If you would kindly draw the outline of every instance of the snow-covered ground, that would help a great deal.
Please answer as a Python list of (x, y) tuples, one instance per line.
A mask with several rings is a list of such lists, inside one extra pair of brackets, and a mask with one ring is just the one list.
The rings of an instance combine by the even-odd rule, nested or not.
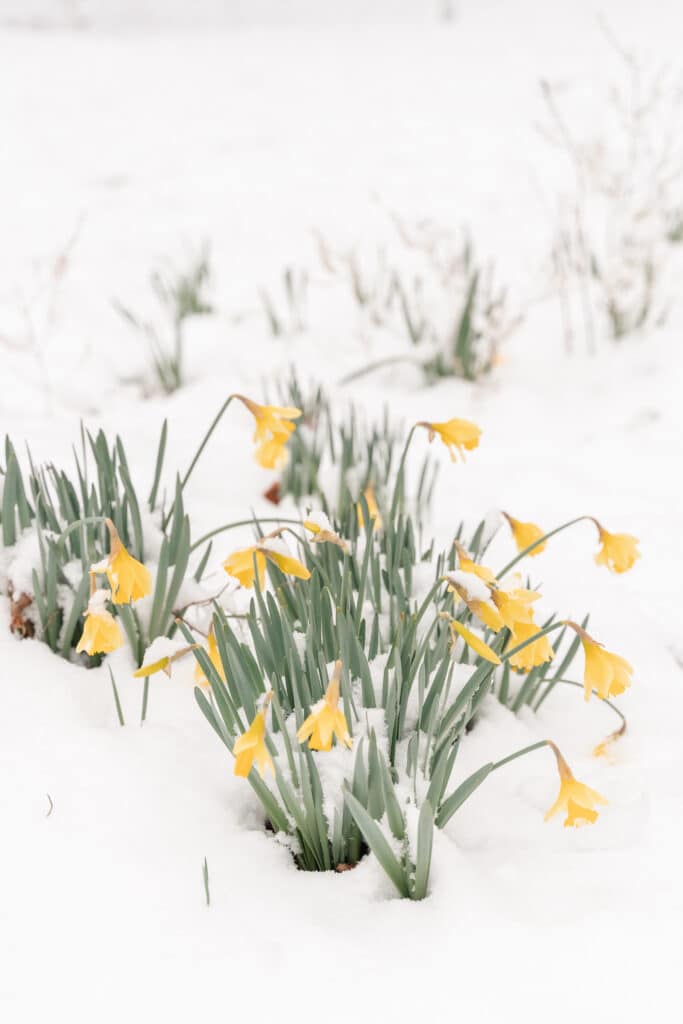
[[(541, 114), (538, 78), (580, 82), (597, 96), (609, 77), (610, 55), (591, 4), (463, 3), (455, 21), (229, 29), (159, 34), (3, 30), (0, 34), (0, 430), (41, 460), (67, 461), (81, 420), (125, 439), (134, 477), (147, 487), (161, 420), (169, 417), (171, 470), (185, 467), (215, 408), (234, 390), (258, 397), (290, 367), (332, 387), (340, 410), (349, 398), (378, 414), (385, 402), (402, 421), (467, 416), (482, 426), (482, 443), (463, 466), (443, 461), (432, 529), (444, 543), (455, 524), (500, 508), (547, 527), (586, 512), (641, 539), (642, 559), (628, 575), (613, 576), (593, 564), (594, 533), (587, 523), (557, 537), (533, 567), (547, 608), (578, 618), (590, 609), (594, 634), (635, 665), (634, 687), (620, 699), (630, 727), (610, 763), (590, 757), (592, 748), (613, 726), (607, 710), (562, 692), (534, 715), (514, 716), (491, 699), (457, 763), (460, 772), (548, 735), (557, 740), (579, 777), (610, 797), (597, 826), (574, 832), (542, 821), (556, 791), (555, 775), (527, 757), (492, 778), (436, 839), (431, 898), (417, 905), (396, 899), (372, 857), (340, 876), (297, 872), (287, 852), (263, 834), (258, 805), (194, 705), (191, 665), (153, 679), (147, 723), (138, 725), (141, 688), (126, 649), (110, 656), (128, 725), (118, 727), (106, 668), (88, 672), (55, 657), (45, 645), (10, 637), (8, 602), (0, 598), (0, 1006), (5, 1020), (182, 1020), (190, 1016), (328, 1020), (575, 1019), (578, 1014), (628, 1021), (675, 1014), (681, 914), (683, 655), (681, 484), (683, 441), (681, 305), (662, 328), (615, 345), (601, 338), (598, 355), (564, 355), (557, 302), (542, 300), (553, 164), (534, 126)], [(278, 288), (284, 266), (313, 266), (315, 228), (340, 247), (383, 239), (387, 210), (469, 227), (526, 315), (491, 377), (473, 385), (450, 379), (428, 389), (410, 367), (387, 369), (343, 389), (340, 377), (388, 351), (386, 336), (352, 334), (334, 295), (315, 288), (315, 330), (284, 340), (270, 337), (259, 306), (258, 287)], [(193, 322), (188, 333), (189, 384), (170, 398), (147, 397), (125, 380), (145, 372), (146, 354), (140, 339), (112, 309), (112, 298), (144, 310), (152, 268), (176, 263), (204, 237), (211, 245), (216, 314)], [(231, 408), (187, 489), (195, 534), (269, 506), (261, 497), (272, 477), (253, 462), (249, 416)], [(681, 10), (662, 1), (600, 6), (621, 36), (661, 62), (680, 60)], [(502, 532), (487, 561), (505, 563), (512, 545)], [(54, 292), (48, 283), (55, 262), (68, 249), (68, 264)], [(201, 867), (208, 858), (212, 906), (205, 907)], [(596, 100), (595, 130), (610, 130)], [(233, 533), (216, 555), (238, 546)]]

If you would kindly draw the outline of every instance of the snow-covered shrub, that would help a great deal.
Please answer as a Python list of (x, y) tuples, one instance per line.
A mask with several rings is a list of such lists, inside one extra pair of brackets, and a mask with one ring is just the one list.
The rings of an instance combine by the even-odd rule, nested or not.
[[(558, 186), (556, 221), (551, 250), (551, 278), (560, 300), (566, 349), (571, 351), (578, 324), (590, 351), (595, 348), (596, 337), (605, 332), (616, 340), (666, 318), (671, 297), (667, 276), (672, 246), (679, 239), (683, 204), (683, 149), (680, 139), (680, 122), (683, 111), (683, 86), (668, 71), (650, 67), (615, 43), (614, 49), (624, 71), (603, 101), (604, 128), (600, 136), (587, 135), (580, 111), (571, 112), (572, 95), (546, 80), (541, 83), (546, 115), (542, 129), (545, 139), (562, 153), (568, 170), (565, 183)], [(587, 100), (595, 108), (595, 88)]]
[(206, 296), (206, 289), (211, 277), (208, 250), (204, 247), (194, 256), (185, 270), (176, 272), (156, 271), (150, 276), (150, 283), (159, 311), (157, 317), (151, 318), (135, 313), (118, 301), (113, 304), (123, 318), (142, 335), (147, 344), (154, 382), (154, 389), (169, 395), (185, 384), (184, 356), (184, 322), (190, 317), (212, 313), (212, 307)]

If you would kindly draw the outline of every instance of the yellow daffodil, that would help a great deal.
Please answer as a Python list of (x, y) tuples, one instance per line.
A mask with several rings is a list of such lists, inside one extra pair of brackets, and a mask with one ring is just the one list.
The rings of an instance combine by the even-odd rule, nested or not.
[[(208, 635), (206, 653), (221, 679), (225, 682), (225, 674), (216, 639), (212, 628)], [(195, 664), (194, 677), (195, 683), (200, 686), (206, 687), (210, 685), (208, 680), (199, 662)]]
[(576, 623), (570, 621), (566, 624), (575, 631), (581, 639), (585, 656), (584, 681), (584, 700), (589, 701), (593, 689), (603, 699), (621, 694), (631, 685), (632, 667), (624, 658), (607, 650)]
[(564, 822), (565, 827), (578, 826), (587, 823), (594, 823), (598, 816), (595, 805), (607, 805), (607, 800), (594, 790), (575, 779), (567, 763), (559, 750), (554, 743), (548, 743), (556, 757), (560, 781), (560, 788), (558, 796), (555, 802), (545, 815), (546, 821), (561, 811), (565, 811), (567, 815)]
[(302, 743), (308, 740), (309, 747), (314, 750), (329, 751), (332, 746), (333, 735), (338, 742), (350, 749), (352, 744), (345, 715), (342, 710), (338, 708), (342, 665), (341, 661), (337, 661), (324, 697), (312, 709), (309, 715), (297, 732), (297, 739)]
[[(372, 484), (368, 484), (364, 490), (363, 495), (367, 504), (369, 514), (371, 522), (373, 522), (375, 531), (380, 530), (382, 526), (382, 520), (377, 503), (373, 486)], [(356, 505), (358, 524), (361, 529), (364, 527), (364, 518), (362, 505), (360, 502)]]
[(454, 543), (458, 556), (458, 566), (462, 571), (472, 573), (476, 575), (481, 579), (488, 583), (495, 581), (494, 573), (488, 568), (474, 561), (460, 542), (456, 540)]
[(91, 566), (90, 571), (93, 575), (105, 573), (111, 588), (113, 603), (119, 605), (137, 601), (151, 593), (152, 581), (149, 571), (143, 564), (131, 556), (121, 541), (117, 530), (111, 519), (107, 518), (105, 522), (110, 536), (110, 552), (106, 559)]
[(458, 454), (463, 462), (465, 458), (465, 451), (470, 451), (477, 448), (482, 431), (472, 422), (462, 419), (453, 418), (447, 421), (438, 423), (421, 421), (416, 424), (427, 429), (430, 443), (438, 435), (448, 450), (452, 461), (457, 461)]
[[(543, 635), (526, 646), (509, 659), (511, 667), (520, 672), (528, 672), (533, 668), (551, 660), (555, 654), (547, 636)], [(514, 622), (511, 635), (508, 645), (509, 650), (528, 640), (540, 631), (538, 626), (532, 621), (527, 622)]]
[(460, 636), (469, 647), (486, 660), (493, 664), (497, 665), (501, 663), (499, 656), (483, 640), (457, 620), (451, 620), (450, 625), (451, 631)]
[(232, 553), (223, 563), (223, 567), (227, 574), (237, 579), (242, 586), (250, 589), (254, 584), (254, 558), (257, 568), (260, 588), (263, 589), (265, 582), (266, 561), (269, 560), (285, 574), (306, 580), (310, 578), (310, 572), (302, 563), (285, 552), (268, 546), (269, 538), (263, 538), (259, 543)]
[(260, 588), (263, 589), (265, 582), (266, 558), (264, 553), (256, 544), (247, 548), (233, 552), (223, 563), (223, 567), (226, 573), (238, 580), (241, 586), (248, 588), (253, 587), (255, 574), (254, 561), (255, 559)]
[(262, 709), (257, 712), (249, 727), (235, 742), (233, 746), (233, 753), (235, 757), (234, 775), (247, 778), (255, 761), (262, 778), (267, 767), (271, 772), (275, 775), (273, 760), (265, 744), (266, 722), (265, 718), (272, 694), (267, 694), (264, 700)]
[(450, 574), (445, 578), (448, 584), (448, 590), (454, 593), (481, 622), (494, 632), (498, 632), (504, 625), (502, 617), (490, 599), (490, 588), (479, 577), (461, 570)]
[(331, 543), (339, 547), (344, 551), (348, 550), (348, 543), (334, 531), (328, 517), (322, 512), (308, 513), (309, 517), (303, 521), (303, 526), (312, 536), (312, 543)]
[(604, 565), (613, 572), (620, 573), (628, 571), (640, 556), (638, 548), (639, 541), (636, 537), (628, 534), (613, 534), (604, 529), (598, 521), (593, 519), (598, 530), (601, 547), (595, 557), (595, 562), (599, 565)]
[(540, 597), (540, 593), (521, 587), (508, 590), (493, 587), (491, 591), (491, 598), (499, 612), (505, 626), (513, 631), (516, 623), (533, 621), (533, 609), (530, 605)]
[[(530, 545), (536, 542), (544, 535), (544, 531), (540, 527), (533, 523), (519, 521), (503, 511), (503, 514), (509, 525), (518, 551), (523, 551)], [(529, 557), (534, 557), (540, 554), (545, 548), (547, 541), (539, 544), (529, 553)]]
[(102, 653), (109, 653), (119, 648), (123, 643), (123, 636), (118, 622), (106, 608), (106, 602), (110, 595), (108, 591), (102, 590), (96, 590), (90, 597), (84, 623), (83, 632), (76, 649), (78, 653), (85, 651), (90, 656)]
[(296, 425), (290, 421), (300, 418), (302, 411), (294, 407), (282, 407), (259, 404), (237, 393), (234, 397), (241, 401), (254, 417), (256, 426), (254, 437), (257, 447), (255, 456), (258, 463), (265, 468), (273, 469), (284, 465), (287, 459), (286, 444)]

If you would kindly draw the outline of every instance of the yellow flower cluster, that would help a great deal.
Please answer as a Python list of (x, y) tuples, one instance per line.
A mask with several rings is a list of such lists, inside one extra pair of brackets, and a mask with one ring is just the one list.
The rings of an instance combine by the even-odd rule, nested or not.
[[(447, 577), (449, 587), (465, 604), (471, 613), (489, 629), (496, 633), (506, 626), (511, 631), (508, 650), (530, 640), (541, 628), (535, 623), (532, 605), (540, 596), (538, 592), (519, 586), (505, 589), (488, 567), (476, 563), (456, 540), (459, 572)], [(511, 667), (520, 672), (525, 672), (552, 659), (554, 651), (546, 636), (541, 636), (535, 641), (530, 643), (509, 659)], [(472, 583), (468, 585), (467, 574), (472, 578)]]

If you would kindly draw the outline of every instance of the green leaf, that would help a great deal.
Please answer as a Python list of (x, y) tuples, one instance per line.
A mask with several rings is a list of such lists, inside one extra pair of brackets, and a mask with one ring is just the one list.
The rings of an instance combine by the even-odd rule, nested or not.
[(495, 766), (492, 762), (484, 765), (463, 781), (441, 805), (436, 816), (436, 824), (439, 828), (443, 828), (455, 813), (486, 779)]
[(425, 800), (421, 806), (418, 822), (418, 833), (416, 865), (412, 899), (419, 900), (426, 898), (431, 864), (433, 840), (434, 816), (432, 807), (429, 800)]
[(409, 898), (408, 881), (403, 867), (394, 854), (387, 840), (378, 825), (349, 790), (345, 788), (344, 799), (367, 843), (385, 872), (403, 898)]

